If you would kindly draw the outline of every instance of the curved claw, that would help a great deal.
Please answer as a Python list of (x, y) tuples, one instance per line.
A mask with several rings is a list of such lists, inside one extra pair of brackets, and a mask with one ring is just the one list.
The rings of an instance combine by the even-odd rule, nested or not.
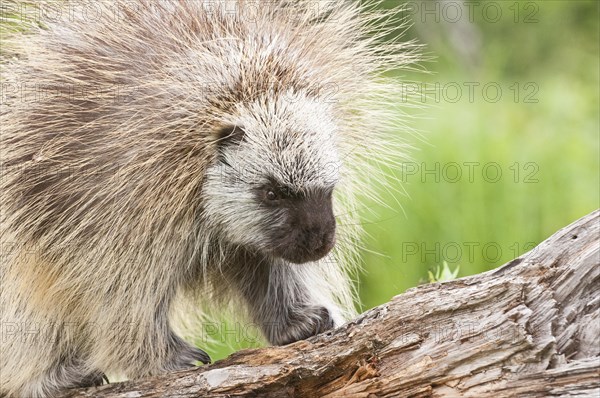
[(98, 371), (93, 373), (92, 373), (87, 376), (76, 384), (76, 387), (82, 388), (95, 387), (100, 386), (104, 384), (104, 382), (109, 383), (107, 376), (102, 372)]
[(211, 359), (209, 355), (204, 351), (198, 348), (194, 347), (192, 347), (191, 354), (194, 360), (202, 362), (204, 364), (209, 364), (211, 363)]

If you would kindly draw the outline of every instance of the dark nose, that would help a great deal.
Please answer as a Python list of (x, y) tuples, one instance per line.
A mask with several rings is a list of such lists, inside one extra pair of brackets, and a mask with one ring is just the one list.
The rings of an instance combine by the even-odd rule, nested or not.
[(302, 205), (299, 210), (298, 217), (299, 223), (298, 249), (304, 252), (307, 259), (306, 261), (313, 261), (321, 258), (327, 254), (333, 247), (335, 243), (335, 236), (336, 222), (333, 214), (331, 198), (317, 198), (315, 199), (307, 199)]
[(299, 264), (319, 260), (329, 253), (335, 245), (336, 237), (336, 222), (333, 211), (331, 194), (309, 195), (290, 200), (286, 206), (286, 223), (280, 228), (274, 229), (272, 237), (274, 246), (273, 253), (278, 256), (293, 263)]
[(328, 253), (332, 248), (335, 242), (335, 223), (332, 224), (328, 222), (321, 225), (302, 229), (302, 244), (308, 253), (314, 253), (315, 255), (320, 257)]

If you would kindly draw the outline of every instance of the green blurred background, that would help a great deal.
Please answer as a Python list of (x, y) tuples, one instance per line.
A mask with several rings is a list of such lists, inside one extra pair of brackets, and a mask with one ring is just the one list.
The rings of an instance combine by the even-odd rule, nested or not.
[[(599, 207), (599, 166), (600, 18), (598, 1), (429, 1), (405, 2), (406, 8), (397, 15), (413, 24), (402, 36), (425, 44), (424, 53), (433, 60), (420, 63), (429, 72), (392, 71), (389, 75), (399, 80), (397, 112), (407, 112), (408, 123), (419, 135), (399, 131), (415, 148), (403, 170), (389, 170), (389, 183), (396, 193), (382, 192), (383, 206), (373, 202), (363, 202), (363, 221), (368, 235), (363, 252), (363, 272), (358, 283), (362, 311), (383, 303), (407, 289), (429, 281), (428, 271), (434, 270), (445, 262), (462, 277), (493, 269), (530, 249), (560, 228)], [(203, 332), (212, 342), (198, 342), (215, 360), (243, 347), (261, 345), (255, 331), (239, 323), (210, 325)], [(413, 106), (408, 106), (404, 98), (406, 91), (414, 92)], [(379, 7), (392, 8), (402, 3), (384, 0)]]
[[(408, 111), (418, 117), (410, 123), (423, 135), (425, 141), (415, 141), (414, 163), (389, 178), (392, 185), (402, 184), (406, 197), (395, 195), (398, 201), (383, 192), (384, 200), (391, 208), (374, 205), (374, 214), (365, 214), (365, 226), (370, 235), (364, 255), (365, 271), (360, 280), (360, 294), (364, 310), (385, 302), (393, 296), (428, 279), (427, 271), (447, 261), (452, 269), (459, 265), (459, 276), (471, 275), (495, 268), (530, 249), (560, 228), (599, 207), (599, 114), (600, 70), (599, 1), (445, 1), (407, 2), (406, 14), (413, 24), (407, 35), (426, 45), (426, 51), (435, 61), (422, 63), (431, 74), (396, 73), (401, 80), (428, 83), (421, 85), (408, 85), (407, 90), (426, 94), (417, 100), (426, 108)], [(387, 1), (384, 6), (392, 7), (397, 1)]]

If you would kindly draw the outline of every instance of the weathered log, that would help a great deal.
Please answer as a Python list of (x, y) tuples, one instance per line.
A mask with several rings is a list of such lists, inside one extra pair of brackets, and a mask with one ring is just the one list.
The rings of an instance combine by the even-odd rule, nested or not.
[(69, 392), (68, 397), (195, 397), (200, 396), (325, 397), (492, 396), (546, 397), (551, 396), (600, 396), (600, 295), (598, 290), (600, 277), (600, 211), (596, 211), (557, 232), (533, 250), (495, 270), (467, 278), (416, 287), (369, 311), (338, 329), (307, 340), (284, 346), (241, 351), (211, 365), (145, 379), (111, 384), (95, 388)]

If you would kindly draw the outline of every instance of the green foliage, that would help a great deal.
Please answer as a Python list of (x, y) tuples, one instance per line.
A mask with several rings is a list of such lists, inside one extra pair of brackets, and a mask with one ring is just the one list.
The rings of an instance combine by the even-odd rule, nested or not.
[(458, 276), (459, 270), (459, 265), (452, 271), (445, 260), (442, 265), (436, 267), (432, 270), (428, 271), (428, 279), (430, 283), (441, 282), (449, 281), (454, 279)]
[[(413, 139), (419, 149), (411, 154), (414, 161), (401, 170), (389, 170), (390, 191), (404, 191), (407, 195), (381, 193), (389, 207), (365, 202), (364, 223), (370, 237), (363, 255), (365, 272), (359, 283), (363, 309), (377, 305), (428, 278), (428, 269), (445, 261), (452, 266), (460, 264), (460, 276), (472, 275), (497, 267), (529, 250), (558, 229), (599, 207), (599, 76), (598, 3), (594, 1), (521, 2), (521, 21), (515, 24), (510, 8), (514, 2), (498, 2), (505, 17), (494, 23), (487, 22), (475, 11), (475, 23), (460, 26), (414, 15), (415, 26), (408, 32), (426, 42), (428, 52), (439, 58), (425, 65), (431, 74), (395, 73), (399, 79), (428, 84), (417, 93), (427, 92), (416, 102), (424, 107), (408, 111), (418, 119), (410, 121), (424, 136), (424, 141)], [(523, 12), (529, 3), (535, 5), (537, 23), (522, 23)], [(471, 45), (478, 50), (467, 60), (461, 59), (460, 52)], [(457, 30), (471, 32), (456, 44), (450, 39)], [(503, 94), (496, 101), (495, 90), (498, 86)], [(407, 105), (399, 98), (398, 109)], [(473, 97), (469, 97), (469, 85), (473, 86)], [(478, 2), (480, 10), (486, 2)], [(456, 96), (458, 86), (463, 92)]]

